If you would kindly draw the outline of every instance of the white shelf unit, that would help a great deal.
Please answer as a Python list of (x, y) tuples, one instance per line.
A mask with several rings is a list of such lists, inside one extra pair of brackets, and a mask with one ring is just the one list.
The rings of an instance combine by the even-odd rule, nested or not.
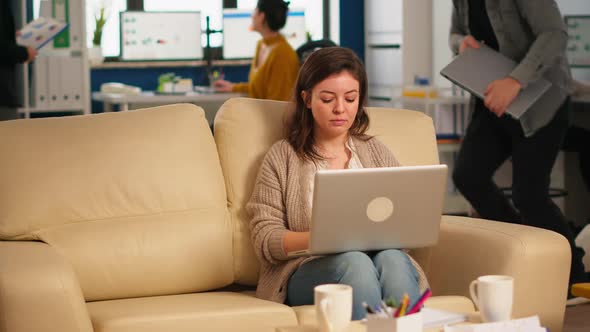
[(431, 21), (432, 13), (432, 0), (372, 0), (365, 2), (365, 60), (369, 84), (370, 102), (376, 102), (391, 99), (392, 87), (412, 84), (415, 75), (432, 79), (432, 25)]
[[(397, 89), (400, 91), (394, 93), (392, 104), (396, 107), (421, 111), (433, 118), (434, 125), (438, 132), (442, 131), (446, 128), (461, 136), (466, 125), (468, 114), (466, 114), (470, 101), (468, 96), (462, 95), (456, 96), (457, 90), (449, 89), (440, 89), (438, 97), (434, 98), (428, 98), (406, 97), (399, 96), (401, 89)], [(446, 164), (449, 168), (449, 173), (447, 181), (447, 192), (443, 212), (446, 214), (470, 214), (472, 208), (465, 198), (461, 195), (453, 184), (451, 176), (454, 165), (454, 160), (461, 144), (460, 141), (452, 140), (448, 141), (444, 140), (440, 140), (438, 146), (439, 158), (442, 164)], [(454, 123), (449, 123), (448, 119), (452, 119)]]
[(402, 84), (402, 48), (403, 38), (402, 34), (403, 30), (403, 0), (372, 0), (365, 2), (365, 60), (369, 85), (369, 97), (371, 101), (379, 100), (384, 101), (390, 100), (391, 96), (391, 86), (398, 86)]
[[(86, 44), (85, 1), (73, 0), (47, 0), (41, 2), (40, 15), (59, 18), (69, 17), (69, 30), (68, 39), (69, 47), (55, 47), (51, 41), (41, 49), (36, 59), (33, 63), (21, 66), (20, 78), (21, 102), (22, 106), (18, 112), (28, 119), (32, 113), (50, 113), (61, 112), (83, 114), (90, 114), (90, 69)], [(20, 16), (17, 20), (17, 26), (22, 26), (29, 16), (23, 3), (19, 1), (15, 7), (19, 9)]]

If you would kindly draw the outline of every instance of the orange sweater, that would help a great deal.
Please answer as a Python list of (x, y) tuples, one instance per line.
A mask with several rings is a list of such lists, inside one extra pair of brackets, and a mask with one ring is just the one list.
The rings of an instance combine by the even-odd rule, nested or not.
[[(249, 82), (239, 83), (234, 84), (233, 92), (246, 93), (253, 98), (287, 101), (291, 100), (293, 91), (299, 68), (299, 61), (295, 52), (282, 35), (278, 35), (273, 37), (261, 40), (257, 44), (255, 56), (252, 62), (249, 77)], [(272, 48), (265, 62), (258, 67), (256, 65), (262, 43)]]

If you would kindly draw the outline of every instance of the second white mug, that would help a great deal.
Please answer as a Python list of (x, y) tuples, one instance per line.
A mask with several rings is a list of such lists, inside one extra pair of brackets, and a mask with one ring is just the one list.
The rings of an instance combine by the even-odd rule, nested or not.
[(338, 332), (345, 331), (348, 327), (351, 321), (352, 315), (352, 287), (348, 285), (338, 284), (325, 284), (314, 287), (314, 303), (316, 308), (319, 331), (324, 332)]
[(483, 322), (494, 322), (510, 320), (511, 319), (513, 299), (513, 287), (514, 279), (510, 276), (496, 275), (480, 276), (478, 279), (471, 282), (470, 287), (470, 291), (471, 297), (482, 315)]

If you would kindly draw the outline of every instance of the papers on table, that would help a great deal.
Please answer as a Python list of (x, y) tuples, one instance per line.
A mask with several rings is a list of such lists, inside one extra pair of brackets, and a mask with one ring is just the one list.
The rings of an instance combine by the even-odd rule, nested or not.
[(449, 326), (444, 326), (444, 332), (495, 332), (499, 331), (506, 332), (546, 332), (547, 330), (540, 325), (539, 317), (535, 315), (530, 317), (501, 322), (465, 325)]
[(441, 327), (448, 324), (453, 324), (466, 321), (468, 317), (467, 318), (467, 314), (435, 309), (425, 307), (421, 309), (423, 317), (423, 328), (430, 328)]
[(20, 30), (20, 34), (17, 38), (17, 45), (26, 46), (39, 49), (47, 43), (55, 38), (55, 36), (65, 29), (68, 25), (67, 23), (61, 22), (52, 18), (40, 17), (25, 26)]

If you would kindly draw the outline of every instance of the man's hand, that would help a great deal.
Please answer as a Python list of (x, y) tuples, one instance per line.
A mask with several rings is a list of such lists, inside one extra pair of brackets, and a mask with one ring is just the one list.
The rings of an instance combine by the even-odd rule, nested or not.
[(218, 92), (231, 92), (233, 88), (233, 83), (230, 82), (225, 80), (220, 79), (213, 82), (213, 88)]
[(521, 90), (522, 84), (512, 77), (506, 77), (506, 78), (494, 81), (489, 84), (486, 89), (484, 103), (487, 108), (499, 117), (503, 115), (508, 107), (513, 101)]
[(25, 59), (25, 63), (28, 63), (34, 61), (37, 55), (38, 55), (38, 51), (35, 49), (31, 47), (27, 47), (27, 53), (28, 55), (26, 61)]
[(464, 49), (471, 48), (478, 49), (480, 46), (479, 42), (472, 36), (471, 35), (467, 35), (467, 36), (463, 38), (459, 47), (459, 54), (461, 54), (466, 50)]

